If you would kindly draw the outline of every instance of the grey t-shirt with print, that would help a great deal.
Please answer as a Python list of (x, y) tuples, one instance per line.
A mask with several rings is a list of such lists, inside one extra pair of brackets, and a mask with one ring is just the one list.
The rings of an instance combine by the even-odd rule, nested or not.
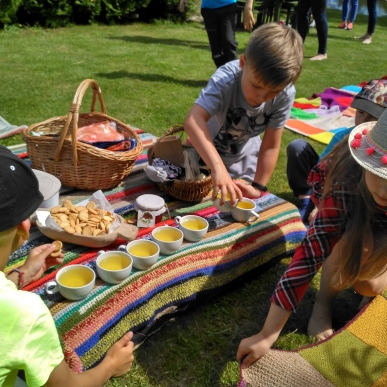
[(229, 172), (237, 177), (252, 181), (255, 175), (261, 141), (260, 135), (265, 131), (266, 127), (277, 129), (283, 128), (290, 114), (290, 110), (293, 104), (295, 95), (295, 89), (294, 85), (289, 85), (272, 100), (255, 107), (250, 106), (243, 95), (241, 83), (242, 71), (239, 66), (239, 59), (220, 66), (209, 80), (208, 84), (201, 92), (195, 103), (201, 106), (212, 116), (207, 123), (215, 146)]

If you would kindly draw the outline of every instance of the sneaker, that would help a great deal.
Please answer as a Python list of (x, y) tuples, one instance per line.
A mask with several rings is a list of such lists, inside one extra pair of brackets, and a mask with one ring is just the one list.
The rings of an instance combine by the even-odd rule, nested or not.
[(353, 28), (353, 23), (351, 22), (349, 22), (346, 27), (346, 30), (352, 30)]
[(342, 21), (338, 27), (338, 28), (343, 29), (347, 28), (346, 27), (346, 22), (344, 21)]

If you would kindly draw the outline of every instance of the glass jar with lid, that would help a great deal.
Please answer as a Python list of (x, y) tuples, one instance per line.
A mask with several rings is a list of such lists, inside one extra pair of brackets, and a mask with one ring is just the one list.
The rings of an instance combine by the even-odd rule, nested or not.
[(168, 209), (163, 198), (159, 196), (151, 194), (145, 194), (137, 197), (134, 204), (134, 208), (137, 213), (137, 227), (153, 227), (162, 220), (162, 216)]

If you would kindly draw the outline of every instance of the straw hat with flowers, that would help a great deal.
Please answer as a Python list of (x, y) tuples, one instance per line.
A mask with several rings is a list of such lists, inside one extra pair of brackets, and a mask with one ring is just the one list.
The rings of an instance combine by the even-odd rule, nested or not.
[(387, 108), (380, 117), (378, 121), (364, 123), (357, 126), (352, 130), (349, 136), (349, 143), (351, 154), (360, 165), (372, 173), (381, 177), (387, 179)]

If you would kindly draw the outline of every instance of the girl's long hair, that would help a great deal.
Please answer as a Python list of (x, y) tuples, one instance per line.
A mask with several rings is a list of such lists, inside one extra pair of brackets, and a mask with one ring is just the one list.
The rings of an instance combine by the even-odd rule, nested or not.
[(335, 186), (339, 185), (345, 189), (352, 190), (353, 199), (345, 210), (349, 214), (349, 218), (344, 235), (341, 241), (342, 242), (338, 267), (331, 283), (336, 289), (343, 289), (352, 286), (355, 282), (374, 279), (386, 271), (387, 237), (372, 226), (372, 220), (376, 207), (376, 203), (366, 185), (365, 178), (365, 171), (351, 155), (347, 138), (340, 142), (324, 159), (328, 164), (328, 173), (324, 185), (321, 202), (335, 190)]

